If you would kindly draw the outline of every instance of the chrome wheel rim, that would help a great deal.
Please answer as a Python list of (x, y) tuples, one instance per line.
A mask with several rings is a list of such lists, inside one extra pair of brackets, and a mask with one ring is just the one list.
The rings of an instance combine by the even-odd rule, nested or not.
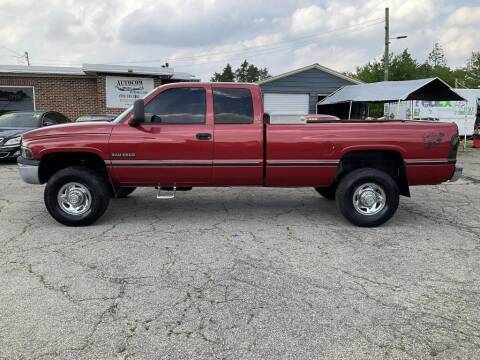
[(92, 202), (92, 197), (90, 192), (88, 188), (84, 185), (80, 183), (75, 182), (71, 182), (62, 186), (59, 191), (57, 196), (57, 200), (60, 207), (64, 212), (70, 215), (79, 216), (84, 214), (90, 210)]
[(384, 191), (382, 187), (377, 184), (373, 183), (366, 183), (357, 187), (354, 192), (353, 197), (353, 204), (356, 211), (364, 215), (372, 216), (378, 213), (384, 209), (386, 204), (386, 196)]

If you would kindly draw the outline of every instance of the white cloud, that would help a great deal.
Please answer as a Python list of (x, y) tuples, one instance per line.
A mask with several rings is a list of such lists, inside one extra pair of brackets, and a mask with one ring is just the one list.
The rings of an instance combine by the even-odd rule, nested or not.
[[(477, 23), (480, 18), (480, 6), (463, 7), (446, 0), (281, 0), (242, 0), (101, 0), (0, 0), (2, 13), (0, 28), (0, 44), (21, 53), (28, 49), (33, 64), (80, 64), (85, 62), (120, 63), (137, 60), (146, 65), (159, 65), (167, 60), (178, 70), (190, 72), (207, 80), (213, 72), (221, 70), (227, 62), (237, 65), (245, 58), (256, 65), (268, 67), (271, 73), (276, 74), (316, 62), (341, 71), (352, 71), (357, 66), (379, 57), (383, 52), (384, 33), (382, 20), (385, 6), (390, 6), (392, 36), (408, 34), (407, 40), (392, 41), (391, 50), (398, 52), (407, 47), (422, 62), (436, 41), (441, 41), (450, 64), (456, 66), (462, 65), (473, 49), (479, 51)], [(0, 47), (0, 63), (17, 63), (14, 54)], [(213, 53), (209, 56), (197, 57), (205, 53)], [(145, 60), (158, 60), (148, 64)]]
[(445, 24), (448, 26), (458, 26), (462, 27), (469, 26), (476, 26), (478, 29), (478, 25), (480, 17), (480, 6), (476, 7), (462, 7), (454, 11), (448, 18)]
[(445, 26), (439, 29), (439, 38), (444, 47), (447, 58), (452, 59), (455, 61), (461, 61), (470, 55), (473, 50), (480, 51), (480, 45), (478, 39), (480, 39), (478, 27), (480, 16), (480, 6), (477, 7), (463, 7), (456, 10), (448, 17), (445, 23)]

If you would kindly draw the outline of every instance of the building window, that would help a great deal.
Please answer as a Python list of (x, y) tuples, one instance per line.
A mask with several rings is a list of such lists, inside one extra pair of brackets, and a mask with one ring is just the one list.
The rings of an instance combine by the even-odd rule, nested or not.
[(13, 111), (35, 111), (34, 92), (34, 87), (18, 86), (0, 86), (0, 114)]

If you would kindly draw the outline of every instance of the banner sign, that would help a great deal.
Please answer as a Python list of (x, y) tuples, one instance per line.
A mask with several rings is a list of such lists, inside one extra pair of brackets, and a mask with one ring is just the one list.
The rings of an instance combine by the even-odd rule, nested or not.
[(123, 77), (107, 76), (106, 79), (106, 106), (109, 108), (127, 108), (133, 105), (134, 101), (142, 98), (154, 88), (154, 80), (150, 78)]

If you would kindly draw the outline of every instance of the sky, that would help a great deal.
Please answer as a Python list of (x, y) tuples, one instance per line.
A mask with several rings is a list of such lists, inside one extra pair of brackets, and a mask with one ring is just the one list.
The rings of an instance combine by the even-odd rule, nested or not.
[(391, 51), (399, 52), (406, 48), (422, 63), (425, 59), (436, 41), (444, 47), (448, 65), (455, 67), (462, 66), (473, 51), (480, 51), (480, 0), (303, 0), (63, 0), (0, 0), (0, 64), (25, 64), (22, 54), (27, 50), (32, 65), (66, 66), (80, 66), (84, 63), (159, 66), (167, 61), (175, 71), (188, 72), (207, 82), (213, 72), (222, 70), (227, 62), (237, 67), (244, 59), (260, 67), (267, 67), (271, 75), (275, 75), (317, 62), (338, 71), (354, 71), (356, 67), (382, 56), (384, 49), (384, 7), (390, 7), (390, 36), (408, 35), (406, 39), (391, 41)]

